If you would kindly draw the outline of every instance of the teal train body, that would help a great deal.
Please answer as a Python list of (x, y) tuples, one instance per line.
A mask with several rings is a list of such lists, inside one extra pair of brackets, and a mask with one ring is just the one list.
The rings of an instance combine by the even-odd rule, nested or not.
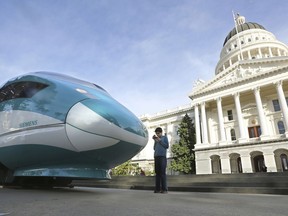
[(108, 170), (130, 159), (146, 146), (148, 139), (148, 132), (140, 120), (126, 108), (114, 99), (102, 88), (98, 85), (61, 74), (46, 72), (36, 72), (23, 75), (10, 80), (1, 87), (0, 92), (0, 183), (4, 184), (17, 183), (26, 183), (33, 180), (49, 182), (69, 182), (74, 179), (84, 179), (88, 178), (103, 179), (110, 179)]

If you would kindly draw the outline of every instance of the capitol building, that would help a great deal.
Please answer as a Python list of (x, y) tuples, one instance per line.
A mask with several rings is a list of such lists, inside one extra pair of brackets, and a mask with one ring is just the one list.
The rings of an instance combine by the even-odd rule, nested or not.
[[(219, 60), (215, 68), (215, 77), (211, 80), (205, 82), (200, 79), (196, 81), (190, 94), (191, 104), (157, 114), (141, 116), (140, 118), (146, 126), (151, 137), (156, 127), (162, 127), (172, 145), (178, 142), (177, 130), (179, 124), (186, 113), (193, 119), (195, 125), (197, 142), (195, 146), (196, 162), (196, 174), (226, 173), (282, 172), (288, 170), (288, 49), (287, 45), (277, 40), (275, 36), (261, 25), (253, 22), (246, 22), (243, 16), (238, 15), (235, 21), (236, 25), (228, 34), (224, 41)], [(153, 142), (151, 138), (144, 150), (134, 157), (131, 161), (146, 169), (153, 169)], [(168, 150), (168, 161), (172, 156)]]

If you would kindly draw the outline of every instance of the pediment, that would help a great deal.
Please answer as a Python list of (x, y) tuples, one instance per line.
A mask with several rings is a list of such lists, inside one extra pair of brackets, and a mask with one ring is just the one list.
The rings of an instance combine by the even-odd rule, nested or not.
[(230, 85), (232, 89), (234, 84), (235, 85), (242, 81), (246, 80), (249, 81), (249, 79), (259, 76), (259, 77), (262, 76), (268, 72), (269, 72), (270, 75), (270, 72), (279, 68), (278, 66), (264, 67), (243, 67), (239, 64), (238, 67), (236, 67), (232, 70), (222, 74), (219, 74), (213, 79), (208, 82), (203, 83), (203, 82), (199, 83), (198, 85), (194, 85), (194, 87), (192, 91), (192, 94), (197, 94), (202, 92), (211, 91)]
[(257, 109), (257, 107), (256, 103), (250, 103), (242, 107), (242, 112), (247, 112), (251, 110)]

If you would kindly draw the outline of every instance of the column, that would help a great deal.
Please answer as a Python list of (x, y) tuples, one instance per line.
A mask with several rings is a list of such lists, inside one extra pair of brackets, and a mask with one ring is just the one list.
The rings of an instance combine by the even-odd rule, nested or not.
[[(168, 140), (172, 140), (173, 138), (174, 124), (171, 123), (173, 122), (170, 122), (166, 124), (166, 129), (165, 131), (167, 135), (166, 135), (168, 139)], [(172, 153), (171, 148), (172, 144), (171, 146), (170, 144), (167, 152), (167, 158), (172, 157)]]
[(239, 132), (240, 136), (238, 139), (238, 143), (242, 143), (247, 140), (246, 139), (244, 124), (243, 120), (241, 107), (240, 100), (240, 95), (239, 93), (235, 93), (234, 95), (234, 99), (236, 108), (238, 124), (239, 128)]
[(252, 59), (250, 50), (248, 50), (248, 58), (249, 60)]
[(282, 85), (282, 81), (280, 81), (276, 83), (276, 87), (279, 101), (280, 105), (284, 120), (285, 130), (285, 135), (287, 139), (288, 136), (288, 109), (285, 96), (283, 90)]
[(261, 48), (258, 48), (258, 52), (261, 59), (263, 56), (262, 55)]
[(219, 143), (227, 142), (226, 141), (224, 126), (224, 121), (223, 116), (222, 105), (221, 100), (222, 102), (222, 98), (218, 97), (220, 98), (217, 98), (217, 102), (218, 118), (219, 125), (220, 135), (220, 141)]
[(279, 56), (281, 56), (281, 53), (279, 48), (277, 48), (278, 57)]
[(194, 109), (195, 124), (196, 136), (196, 144), (201, 144), (201, 136), (199, 117), (199, 111), (198, 104), (195, 104)]
[(201, 105), (201, 114), (202, 130), (202, 136), (203, 142), (204, 144), (208, 144), (208, 138), (207, 123), (206, 113), (205, 106), (205, 102), (202, 102)]
[(257, 108), (258, 112), (259, 120), (261, 128), (261, 137), (260, 135), (261, 140), (265, 139), (269, 136), (268, 131), (266, 120), (266, 116), (265, 115), (261, 98), (260, 93), (260, 87), (256, 87), (255, 89), (254, 87), (254, 92), (256, 103)]
[(273, 55), (271, 47), (267, 48), (269, 49), (269, 56), (272, 57), (273, 57)]

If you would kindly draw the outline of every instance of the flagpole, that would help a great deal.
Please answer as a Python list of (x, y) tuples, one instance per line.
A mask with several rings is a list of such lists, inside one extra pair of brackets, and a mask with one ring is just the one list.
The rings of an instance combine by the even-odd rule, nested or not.
[(238, 25), (236, 21), (235, 15), (233, 9), (232, 11), (234, 22), (235, 27), (238, 41), (239, 45), (240, 51), (241, 60), (244, 60), (242, 50), (241, 42), (239, 37), (237, 25)]

